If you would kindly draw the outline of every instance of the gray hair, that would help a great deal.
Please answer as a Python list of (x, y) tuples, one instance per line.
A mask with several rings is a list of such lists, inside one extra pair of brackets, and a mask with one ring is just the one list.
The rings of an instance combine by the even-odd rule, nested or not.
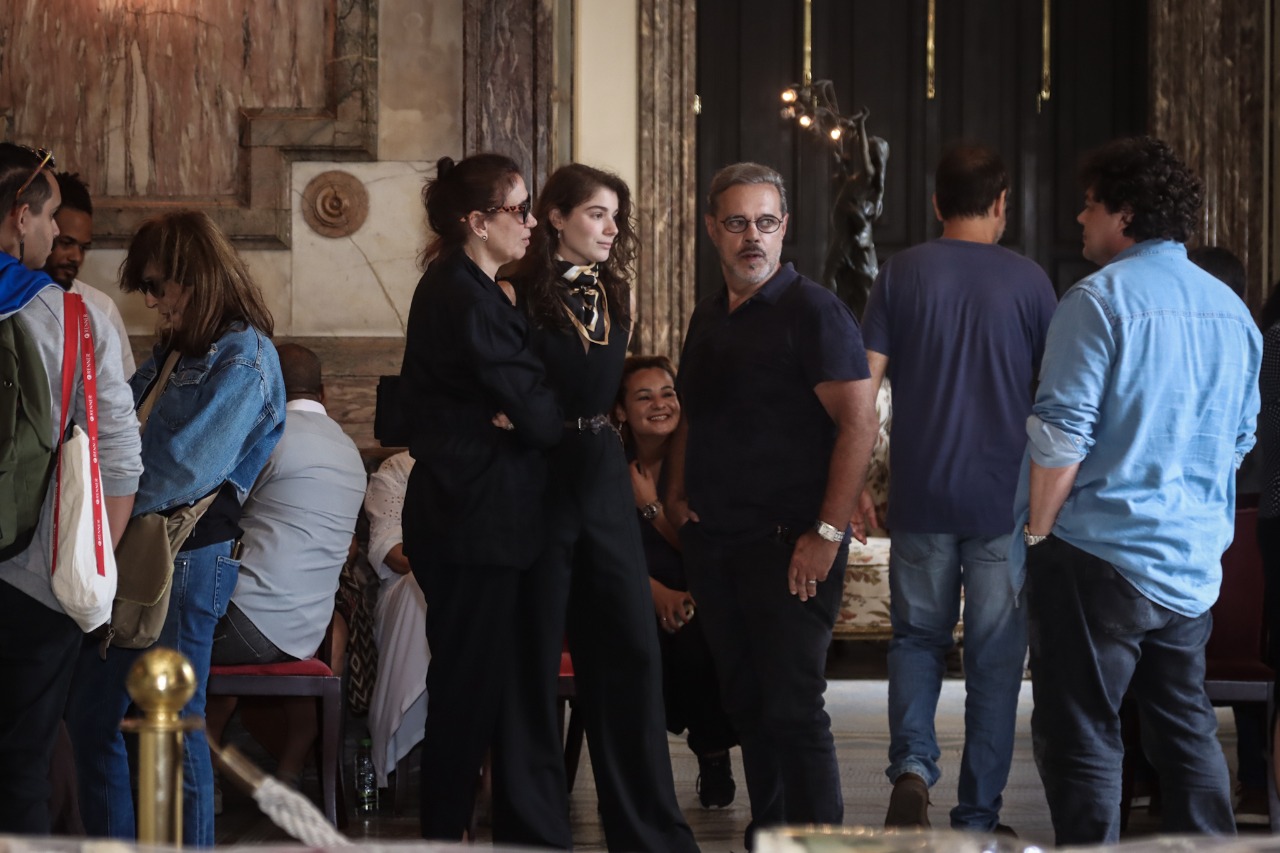
[(781, 207), (780, 216), (787, 216), (787, 200), (785, 183), (781, 175), (775, 169), (753, 162), (741, 162), (724, 167), (715, 174), (712, 180), (707, 198), (708, 212), (714, 216), (717, 212), (718, 197), (733, 186), (747, 184), (763, 184), (773, 186), (779, 194)]

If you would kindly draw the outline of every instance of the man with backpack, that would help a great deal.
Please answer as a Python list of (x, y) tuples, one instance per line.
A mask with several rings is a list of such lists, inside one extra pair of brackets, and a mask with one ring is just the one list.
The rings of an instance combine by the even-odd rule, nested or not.
[[(52, 487), (60, 435), (64, 338), (63, 291), (41, 270), (59, 230), (53, 218), (61, 202), (51, 153), (0, 142), (0, 326), (0, 685), (0, 834), (43, 834), (48, 832), (49, 763), (83, 632), (58, 604), (51, 585)], [(122, 374), (118, 339), (107, 331), (109, 321), (91, 304), (86, 309), (93, 327), (97, 370), (98, 450), (107, 521), (114, 545), (127, 523), (141, 471), (140, 439), (130, 391)], [(86, 424), (82, 371), (78, 367), (72, 385), (71, 421)]]

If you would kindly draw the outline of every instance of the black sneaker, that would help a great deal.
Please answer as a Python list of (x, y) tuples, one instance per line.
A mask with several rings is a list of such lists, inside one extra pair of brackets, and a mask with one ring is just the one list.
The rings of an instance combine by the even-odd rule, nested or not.
[(696, 784), (696, 789), (703, 809), (723, 808), (728, 806), (735, 800), (736, 786), (732, 776), (731, 760), (727, 751), (714, 754), (698, 756), (699, 774)]

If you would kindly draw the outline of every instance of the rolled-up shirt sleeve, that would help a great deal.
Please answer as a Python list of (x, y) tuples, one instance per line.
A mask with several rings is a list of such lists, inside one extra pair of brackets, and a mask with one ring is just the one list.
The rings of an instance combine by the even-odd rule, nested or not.
[(1078, 463), (1087, 457), (1094, 443), (1094, 433), (1116, 349), (1114, 328), (1102, 307), (1087, 290), (1077, 287), (1067, 293), (1054, 315), (1048, 331), (1033, 414), (1028, 418), (1027, 429), (1031, 459), (1044, 468), (1059, 468)]

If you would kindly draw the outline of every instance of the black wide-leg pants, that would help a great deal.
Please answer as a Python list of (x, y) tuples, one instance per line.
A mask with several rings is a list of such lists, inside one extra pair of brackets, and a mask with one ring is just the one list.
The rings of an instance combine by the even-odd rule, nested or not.
[(522, 584), (517, 647), (519, 662), (512, 675), (523, 682), (503, 700), (495, 774), (494, 840), (498, 843), (569, 847), (568, 803), (536, 803), (519, 793), (529, 790), (547, 791), (546, 780), (558, 777), (565, 792), (563, 754), (556, 716), (559, 662), (566, 631), (574, 666), (577, 711), (583, 715), (607, 845), (613, 851), (695, 851), (697, 846), (675, 798), (663, 705), (661, 659), (653, 623), (652, 601), (631, 488), (620, 442), (611, 431), (567, 435), (552, 461), (547, 547)]

